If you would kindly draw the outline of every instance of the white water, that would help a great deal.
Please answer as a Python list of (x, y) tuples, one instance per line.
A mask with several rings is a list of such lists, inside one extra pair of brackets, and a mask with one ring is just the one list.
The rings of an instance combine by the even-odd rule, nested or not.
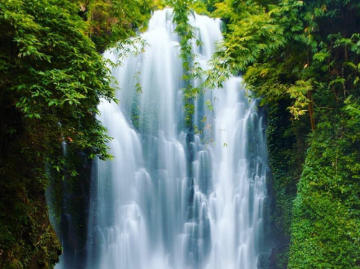
[[(245, 269), (266, 268), (266, 253), (270, 251), (266, 237), (264, 222), (266, 215), (266, 191), (267, 153), (263, 121), (257, 110), (256, 100), (249, 100), (241, 88), (241, 78), (235, 76), (225, 83), (224, 88), (203, 93), (197, 98), (194, 122), (203, 132), (195, 135), (185, 127), (182, 91), (182, 65), (179, 56), (178, 38), (171, 22), (171, 9), (154, 12), (147, 33), (141, 35), (148, 44), (143, 54), (129, 58), (123, 66), (113, 70), (113, 74), (119, 82), (120, 90), (117, 94), (120, 104), (101, 103), (100, 108), (102, 121), (114, 139), (109, 145), (115, 158), (111, 161), (98, 161), (93, 181), (95, 191), (90, 208), (94, 214), (90, 218), (89, 228), (87, 269)], [(191, 20), (203, 45), (199, 47), (193, 46), (194, 52), (198, 55), (197, 60), (204, 69), (214, 50), (216, 41), (221, 40), (220, 21), (196, 14)], [(204, 104), (207, 99), (212, 100), (214, 111), (209, 111)], [(138, 94), (135, 85), (139, 81), (143, 92)], [(116, 61), (116, 55), (108, 52), (105, 56)]]

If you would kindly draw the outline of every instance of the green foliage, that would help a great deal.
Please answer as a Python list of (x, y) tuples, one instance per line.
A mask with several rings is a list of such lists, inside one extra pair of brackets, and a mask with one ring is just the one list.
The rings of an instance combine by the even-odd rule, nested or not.
[(208, 8), (209, 4), (205, 1), (197, 0), (197, 1), (195, 0), (190, 6), (190, 8), (198, 14), (210, 16), (213, 15), (209, 12)]
[(311, 147), (308, 153), (302, 175), (298, 187), (298, 194), (294, 204), (294, 218), (292, 224), (292, 241), (289, 268), (359, 268), (360, 230), (360, 185), (359, 181), (360, 167), (360, 156), (358, 151), (360, 144), (360, 126), (359, 99), (354, 100), (348, 99), (340, 115), (329, 115), (326, 121), (323, 116), (323, 122), (318, 125), (318, 131), (311, 136)]
[[(213, 70), (209, 71), (206, 83), (212, 87), (220, 86), (229, 75), (243, 72), (247, 88), (263, 99), (261, 104), (276, 105), (286, 102), (289, 111), (281, 110), (280, 115), (273, 107), (269, 111), (269, 139), (270, 161), (274, 173), (273, 184), (277, 205), (273, 216), (275, 223), (286, 235), (291, 235), (290, 262), (286, 264), (286, 249), (282, 255), (284, 263), (280, 266), (280, 259), (276, 266), (292, 268), (359, 268), (359, 261), (357, 255), (360, 251), (359, 242), (358, 216), (360, 209), (358, 202), (359, 196), (359, 186), (357, 186), (359, 153), (358, 107), (359, 93), (359, 30), (360, 4), (354, 0), (343, 1), (339, 0), (307, 1), (287, 0), (254, 1), (225, 0), (216, 4), (216, 9), (213, 14), (224, 18), (227, 23), (225, 38), (212, 59)], [(307, 146), (309, 147), (293, 210), (290, 204), (296, 193), (294, 186), (302, 169), (302, 159), (292, 155), (304, 156)], [(293, 132), (297, 140), (290, 143), (286, 142), (290, 137), (284, 134)], [(305, 144), (304, 139), (311, 126), (313, 133)], [(308, 110), (310, 118), (306, 120), (302, 117)], [(283, 124), (288, 121), (291, 115), (291, 124), (285, 124), (285, 131)]]
[(184, 89), (185, 111), (185, 120), (187, 125), (191, 127), (192, 121), (192, 115), (194, 112), (194, 100), (202, 89), (193, 86), (193, 79), (197, 78), (201, 75), (202, 71), (198, 63), (195, 62), (195, 56), (192, 52), (192, 48), (191, 41), (196, 40), (195, 31), (194, 27), (189, 23), (189, 17), (191, 14), (191, 7), (195, 2), (192, 0), (176, 0), (174, 1), (168, 1), (168, 3), (173, 9), (173, 21), (176, 26), (174, 31), (179, 35), (180, 41), (180, 57), (183, 62), (183, 66), (184, 74), (182, 78), (185, 85)]
[[(111, 157), (107, 152), (106, 144), (109, 140), (106, 130), (96, 118), (98, 112), (97, 107), (100, 101), (114, 101), (114, 90), (110, 87), (111, 77), (107, 67), (109, 63), (98, 53), (123, 38), (129, 37), (149, 16), (149, 1), (100, 1), (38, 0), (2, 0), (0, 5), (0, 181), (0, 268), (52, 268), (60, 253), (59, 243), (49, 222), (44, 193), (49, 181), (49, 174), (61, 184), (63, 178), (78, 178), (79, 152), (85, 152), (90, 159), (98, 156), (102, 159)], [(55, 208), (58, 215), (61, 210), (57, 203)]]
[[(359, 34), (356, 27), (356, 18), (359, 14), (359, 6), (353, 1), (344, 2), (332, 0), (307, 2), (291, 0), (275, 2), (271, 5), (267, 5), (262, 1), (243, 1), (227, 0), (216, 5), (217, 9), (214, 14), (230, 20), (227, 29), (226, 38), (221, 47), (214, 56), (212, 62), (214, 73), (209, 74), (208, 83), (213, 86), (217, 83), (221, 84), (230, 73), (236, 73), (240, 71), (246, 71), (245, 78), (248, 88), (263, 98), (263, 102), (271, 102), (286, 97), (290, 97), (294, 100), (289, 109), (295, 118), (304, 114), (309, 106), (322, 102), (317, 100), (329, 100), (323, 96), (333, 95), (333, 103), (345, 100), (346, 96), (355, 92), (358, 79)], [(318, 98), (312, 99), (311, 93), (315, 93)]]
[[(77, 7), (65, 1), (53, 3), (49, 1), (36, 1), (32, 4), (25, 5), (22, 1), (6, 1), (2, 4), (0, 16), (3, 44), (0, 57), (3, 70), (1, 78), (2, 95), (12, 99), (15, 108), (27, 122), (33, 122), (50, 129), (60, 137), (71, 143), (71, 148), (83, 149), (92, 147), (92, 155), (98, 154), (103, 158), (107, 157), (105, 142), (109, 139), (104, 133), (104, 129), (93, 115), (97, 113), (97, 105), (100, 99), (113, 100), (115, 94), (109, 85), (111, 79), (109, 72), (105, 66), (106, 62), (96, 51), (94, 45), (84, 33), (86, 26), (79, 16), (74, 16)], [(51, 155), (52, 151), (61, 148), (61, 143), (52, 140), (48, 141), (40, 141), (44, 147), (49, 147), (46, 151), (47, 155)]]
[(152, 0), (91, 0), (89, 1), (77, 0), (81, 8), (82, 13), (86, 20), (88, 25), (88, 33), (91, 37), (99, 51), (103, 51), (107, 48), (116, 46), (118, 42), (125, 40), (135, 35), (137, 30), (141, 30), (142, 27), (146, 28), (147, 22), (150, 17), (150, 11), (155, 8), (157, 8), (162, 5), (157, 0), (155, 4)]
[[(208, 86), (208, 83), (203, 83), (195, 88), (194, 83), (194, 79), (201, 79), (203, 75), (208, 72), (203, 71), (198, 62), (196, 62), (196, 55), (192, 53), (192, 42), (195, 42), (197, 46), (201, 46), (201, 41), (197, 40), (194, 27), (189, 22), (189, 16), (193, 16), (193, 12), (210, 16), (212, 15), (210, 12), (214, 7), (216, 1), (200, 0), (175, 0), (173, 1), (169, 0), (165, 2), (173, 9), (173, 21), (176, 26), (175, 31), (179, 36), (180, 40), (180, 57), (183, 63), (183, 68), (184, 74), (182, 78), (184, 85), (185, 117), (186, 124), (191, 128), (195, 128), (198, 133), (198, 127), (192, 125), (192, 116), (195, 110), (194, 101), (197, 96)], [(204, 105), (210, 110), (212, 110), (212, 106), (209, 99)]]
[(291, 100), (282, 100), (268, 107), (269, 120), (267, 130), (267, 137), (270, 165), (272, 173), (272, 177), (268, 183), (275, 202), (272, 209), (272, 214), (271, 218), (273, 234), (273, 239), (277, 247), (274, 253), (277, 254), (274, 258), (276, 264), (276, 268), (287, 268), (289, 253), (289, 245), (291, 234), (290, 230), (292, 218), (293, 201), (296, 196), (297, 191), (296, 184), (299, 180), (302, 171), (302, 167), (305, 157), (305, 153), (307, 146), (305, 139), (308, 132), (307, 126), (309, 122), (302, 120), (292, 120), (286, 109)]

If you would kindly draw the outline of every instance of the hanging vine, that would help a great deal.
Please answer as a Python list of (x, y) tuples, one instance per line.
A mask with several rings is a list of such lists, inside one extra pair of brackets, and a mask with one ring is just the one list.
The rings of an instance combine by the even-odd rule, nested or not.
[[(180, 40), (180, 56), (183, 62), (183, 66), (184, 74), (182, 78), (185, 84), (184, 89), (185, 113), (185, 121), (188, 127), (192, 127), (192, 117), (195, 108), (194, 104), (194, 100), (198, 94), (202, 89), (193, 85), (193, 80), (200, 77), (202, 73), (202, 70), (198, 63), (195, 60), (195, 55), (192, 51), (192, 47), (191, 42), (196, 39), (195, 32), (195, 27), (191, 25), (189, 21), (189, 17), (191, 14), (191, 6), (194, 1), (192, 0), (177, 0), (175, 1), (168, 1), (168, 5), (173, 8), (173, 22), (176, 26), (175, 31), (179, 36)], [(196, 40), (196, 43), (199, 47), (202, 43), (198, 40)]]

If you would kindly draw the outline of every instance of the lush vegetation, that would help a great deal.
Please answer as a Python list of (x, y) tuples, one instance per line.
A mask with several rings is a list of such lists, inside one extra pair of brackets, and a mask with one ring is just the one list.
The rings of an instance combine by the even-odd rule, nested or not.
[[(81, 152), (85, 152), (89, 158), (95, 157), (108, 158), (106, 143), (109, 139), (104, 128), (95, 116), (100, 99), (114, 100), (114, 91), (110, 86), (111, 78), (106, 62), (99, 53), (106, 48), (133, 35), (136, 29), (150, 17), (150, 4), (145, 1), (107, 1), (29, 0), (5, 0), (0, 2), (0, 171), (0, 216), (0, 268), (51, 268), (61, 252), (59, 243), (49, 222), (45, 197), (45, 189), (48, 184), (50, 174), (52, 178), (77, 177), (79, 163), (75, 161)], [(66, 155), (64, 147), (66, 142)]]
[[(136, 0), (1, 0), (0, 5), (0, 264), (0, 268), (51, 268), (61, 252), (60, 245), (50, 224), (44, 193), (50, 178), (61, 183), (64, 178), (79, 179), (79, 167), (95, 156), (108, 159), (106, 143), (109, 139), (103, 126), (96, 120), (97, 106), (101, 99), (115, 100), (107, 63), (100, 55), (106, 48), (117, 46), (121, 49), (127, 46), (136, 32), (145, 30), (152, 9), (170, 5), (173, 9), (183, 62), (187, 123), (191, 123), (194, 99), (203, 87), (195, 88), (191, 82), (202, 73), (190, 48), (195, 37), (193, 27), (189, 25), (188, 17), (191, 11), (222, 18), (226, 25), (225, 38), (211, 61), (213, 69), (207, 72), (206, 87), (220, 86), (231, 74), (243, 73), (247, 88), (260, 97), (268, 112), (268, 135), (270, 162), (273, 173), (272, 186), (276, 203), (272, 216), (277, 248), (273, 256), (274, 268), (360, 268), (360, 90), (360, 3), (356, 0), (329, 0), (311, 1), (283, 0), (179, 0), (170, 1)], [(55, 202), (55, 220), (61, 213), (61, 202)], [(61, 186), (56, 195), (61, 200)]]
[[(212, 85), (221, 83), (229, 74), (243, 72), (247, 87), (262, 98), (262, 102), (269, 107), (269, 139), (270, 161), (274, 174), (273, 185), (277, 202), (277, 209), (273, 215), (276, 227), (283, 228), (284, 234), (291, 238), (290, 251), (283, 247), (277, 258), (277, 266), (293, 268), (359, 268), (360, 239), (359, 218), (360, 211), (359, 164), (359, 133), (360, 127), (359, 104), (360, 5), (358, 1), (347, 0), (299, 1), (290, 0), (270, 1), (257, 0), (251, 1), (223, 0), (215, 4), (216, 9), (213, 14), (224, 18), (227, 23), (226, 39), (215, 54), (212, 63), (215, 71), (209, 74), (208, 83)], [(289, 109), (283, 109), (284, 103)], [(294, 185), (298, 182), (297, 191)]]
[(184, 74), (182, 78), (184, 82), (184, 89), (185, 113), (185, 120), (188, 127), (193, 129), (192, 122), (192, 116), (195, 109), (194, 104), (194, 100), (201, 91), (201, 87), (195, 87), (193, 81), (201, 76), (203, 73), (199, 65), (196, 61), (196, 55), (193, 54), (192, 49), (192, 42), (196, 42), (196, 45), (200, 46), (201, 42), (196, 37), (194, 27), (189, 23), (189, 18), (194, 10), (196, 10), (200, 2), (196, 2), (192, 0), (179, 0), (175, 1), (167, 1), (168, 6), (173, 7), (173, 21), (176, 26), (175, 31), (179, 35), (180, 49), (180, 57), (183, 63), (183, 70)]

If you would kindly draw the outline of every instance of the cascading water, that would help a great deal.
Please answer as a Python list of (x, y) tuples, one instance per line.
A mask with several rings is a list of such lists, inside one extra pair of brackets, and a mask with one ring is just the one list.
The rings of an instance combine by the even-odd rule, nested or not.
[[(241, 78), (235, 77), (226, 82), (223, 89), (203, 92), (196, 100), (193, 122), (201, 131), (195, 133), (185, 125), (182, 85), (182, 65), (179, 55), (179, 41), (175, 33), (170, 9), (155, 12), (149, 23), (149, 30), (140, 36), (148, 43), (143, 54), (128, 58), (123, 66), (113, 70), (113, 74), (119, 82), (121, 90), (117, 94), (121, 104), (105, 103), (100, 104), (101, 120), (114, 140), (109, 144), (114, 160), (97, 162), (97, 167), (94, 175), (88, 243), (87, 269), (234, 269), (266, 268), (266, 257), (271, 249), (267, 240), (264, 222), (266, 218), (266, 196), (267, 152), (264, 131), (264, 122), (257, 109), (256, 100), (249, 99), (241, 89)], [(198, 55), (196, 59), (204, 70), (214, 50), (216, 41), (221, 40), (220, 21), (195, 14), (190, 19), (202, 44), (199, 48), (193, 44), (193, 52)], [(106, 52), (106, 57), (116, 60), (116, 53)], [(209, 99), (213, 105), (212, 112), (204, 104)], [(137, 82), (142, 86), (142, 92), (138, 92)]]

